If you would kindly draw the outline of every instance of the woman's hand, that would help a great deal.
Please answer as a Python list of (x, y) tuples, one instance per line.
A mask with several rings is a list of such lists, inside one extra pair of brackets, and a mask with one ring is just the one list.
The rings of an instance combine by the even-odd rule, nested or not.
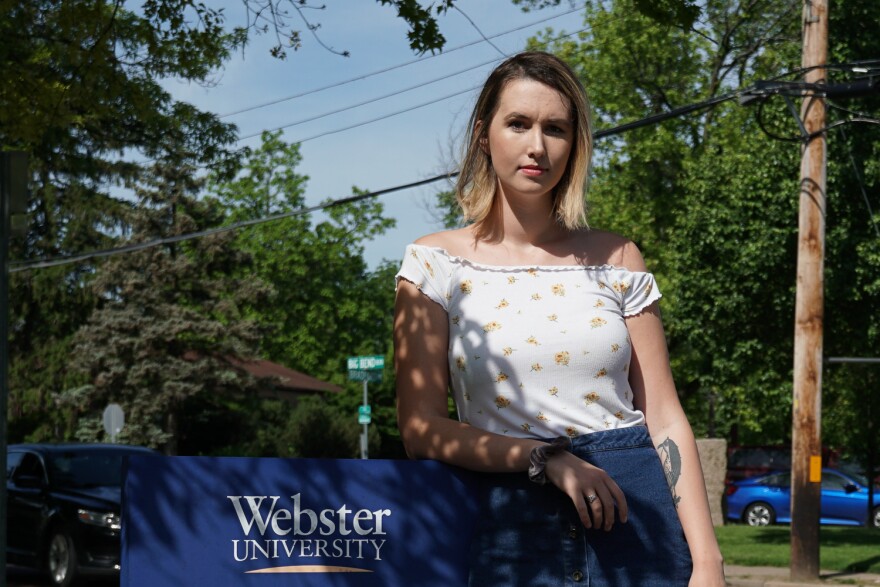
[(546, 464), (545, 473), (548, 479), (571, 499), (585, 528), (610, 530), (614, 522), (614, 509), (616, 504), (621, 522), (626, 523), (628, 511), (625, 496), (614, 480), (603, 470), (583, 460), (568, 452), (562, 452), (549, 458)]

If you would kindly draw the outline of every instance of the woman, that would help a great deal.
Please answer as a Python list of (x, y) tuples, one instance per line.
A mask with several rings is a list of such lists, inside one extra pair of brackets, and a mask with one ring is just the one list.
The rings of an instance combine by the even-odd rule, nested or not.
[[(408, 247), (397, 281), (395, 340), (399, 426), (409, 457), (434, 459), (483, 473), (486, 487), (472, 548), (470, 585), (670, 585), (724, 586), (721, 555), (715, 539), (695, 442), (674, 388), (657, 301), (660, 296), (635, 244), (619, 236), (586, 228), (583, 198), (592, 145), (586, 94), (571, 70), (558, 57), (529, 51), (506, 60), (489, 76), (472, 115), (456, 194), (469, 226), (423, 237)], [(448, 418), (447, 391), (452, 387), (460, 422)]]

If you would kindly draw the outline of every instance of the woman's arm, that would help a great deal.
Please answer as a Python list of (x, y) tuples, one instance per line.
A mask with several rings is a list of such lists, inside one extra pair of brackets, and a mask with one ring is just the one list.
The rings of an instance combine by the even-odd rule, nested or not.
[(692, 430), (680, 404), (672, 378), (665, 339), (658, 309), (655, 302), (643, 312), (626, 320), (632, 343), (633, 353), (630, 371), (630, 382), (633, 389), (636, 406), (644, 412), (651, 437), (658, 451), (693, 559), (695, 573), (690, 584), (699, 586), (724, 585), (722, 558), (714, 532), (710, 514), (704, 479)]
[[(447, 408), (449, 378), (447, 353), (449, 332), (447, 314), (440, 306), (421, 293), (415, 285), (402, 279), (397, 288), (394, 325), (395, 361), (398, 408), (398, 423), (407, 454), (411, 458), (429, 458), (476, 471), (495, 472), (525, 472), (529, 467), (530, 451), (544, 442), (538, 440), (509, 437), (488, 432), (449, 418)], [(616, 483), (602, 470), (590, 465), (565, 451), (549, 459), (546, 468), (546, 477), (571, 498), (585, 526), (611, 528), (615, 500), (618, 505), (621, 521), (626, 520), (626, 500)], [(586, 504), (585, 495), (595, 494), (600, 498), (591, 505)]]
[[(678, 398), (671, 371), (667, 346), (657, 301), (638, 314), (625, 319), (631, 341), (632, 351), (629, 380), (634, 396), (634, 406), (644, 412), (648, 429), (660, 457), (689, 547), (694, 566), (690, 584), (696, 587), (724, 586), (723, 563), (711, 519), (705, 483), (692, 430)], [(632, 271), (646, 271), (644, 260), (636, 247), (630, 243), (623, 249), (623, 265)]]

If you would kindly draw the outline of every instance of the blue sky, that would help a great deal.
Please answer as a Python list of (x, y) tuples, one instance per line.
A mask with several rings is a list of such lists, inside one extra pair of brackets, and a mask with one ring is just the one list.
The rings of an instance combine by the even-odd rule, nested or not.
[[(478, 87), (504, 54), (512, 54), (523, 49), (528, 38), (550, 26), (556, 34), (582, 29), (582, 12), (564, 1), (557, 7), (524, 13), (509, 0), (458, 0), (457, 5), (492, 42), (488, 43), (462, 13), (454, 10), (440, 17), (440, 28), (447, 40), (446, 50), (434, 57), (333, 88), (224, 118), (237, 124), (242, 138), (418, 86), (389, 98), (286, 128), (282, 139), (302, 143), (303, 162), (297, 170), (310, 177), (306, 192), (307, 205), (350, 195), (352, 186), (375, 191), (437, 175), (451, 166)], [(350, 51), (351, 57), (341, 57), (322, 48), (301, 23), (293, 22), (302, 31), (303, 47), (280, 61), (268, 55), (275, 38), (271, 34), (254, 37), (244, 52), (236, 53), (208, 86), (170, 82), (165, 85), (175, 97), (221, 115), (264, 104), (418, 60), (408, 45), (406, 23), (396, 17), (395, 11), (372, 0), (322, 0), (325, 10), (309, 10), (305, 13), (312, 23), (320, 23), (320, 39), (333, 49)], [(442, 228), (426, 208), (433, 195), (445, 185), (439, 183), (381, 196), (387, 215), (397, 219), (397, 227), (366, 245), (365, 257), (372, 268), (384, 259), (400, 260), (405, 245), (422, 235)], [(240, 25), (246, 16), (240, 0), (224, 0), (229, 25)], [(348, 130), (334, 131), (408, 109), (413, 110)], [(259, 145), (259, 137), (241, 140), (241, 145)]]

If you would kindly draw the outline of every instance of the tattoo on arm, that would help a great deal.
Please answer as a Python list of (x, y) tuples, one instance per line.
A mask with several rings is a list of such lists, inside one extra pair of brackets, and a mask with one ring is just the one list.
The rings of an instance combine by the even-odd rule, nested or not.
[(681, 465), (681, 457), (679, 449), (677, 445), (671, 438), (667, 437), (657, 448), (668, 484), (672, 493), (674, 503), (677, 509), (681, 497), (676, 494), (676, 485), (681, 475), (682, 470)]

